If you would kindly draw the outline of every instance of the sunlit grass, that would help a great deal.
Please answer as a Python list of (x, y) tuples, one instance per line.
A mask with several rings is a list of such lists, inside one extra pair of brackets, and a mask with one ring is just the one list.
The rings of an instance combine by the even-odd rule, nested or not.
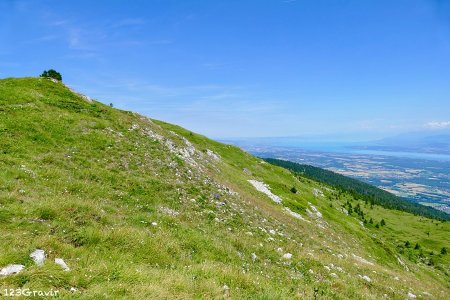
[[(314, 299), (315, 288), (320, 299), (380, 299), (385, 294), (390, 298), (404, 299), (409, 291), (427, 298), (426, 292), (443, 300), (449, 291), (449, 256), (438, 255), (443, 246), (450, 249), (449, 224), (434, 221), (380, 208), (362, 208), (377, 222), (383, 217), (387, 224), (379, 229), (361, 226), (356, 216), (347, 216), (337, 209), (351, 196), (343, 195), (337, 200), (329, 200), (335, 192), (307, 179), (299, 180), (286, 170), (267, 164), (235, 147), (218, 143), (174, 125), (148, 119), (132, 113), (117, 110), (97, 102), (89, 103), (60, 84), (43, 79), (24, 78), (0, 80), (0, 232), (1, 236), (0, 267), (14, 263), (26, 265), (25, 270), (17, 275), (0, 278), (0, 288), (59, 289), (63, 298), (98, 299), (207, 298), (264, 299)], [(289, 208), (312, 222), (297, 220), (248, 183), (249, 178), (267, 183)], [(164, 141), (170, 139), (177, 148), (187, 147), (181, 136), (192, 142), (202, 159), (195, 157), (196, 165), (192, 165), (169, 150)], [(399, 253), (398, 244), (407, 241), (421, 244), (424, 253), (433, 251), (435, 259), (431, 266), (409, 254), (410, 248)], [(308, 202), (317, 207), (323, 215), (326, 226), (322, 229), (307, 214)], [(47, 259), (43, 267), (35, 266), (28, 254), (37, 248), (46, 250)], [(72, 270), (67, 273), (52, 262), (57, 257), (63, 258)], [(207, 148), (221, 156), (220, 162), (207, 158)], [(313, 196), (313, 188), (324, 190), (325, 198)], [(409, 273), (397, 261), (397, 255), (411, 268)], [(362, 263), (354, 259), (353, 254), (370, 261), (373, 265)], [(160, 140), (149, 137), (148, 130), (165, 138)], [(292, 253), (292, 260), (282, 259), (284, 253)], [(373, 279), (370, 283), (357, 276), (366, 275)], [(293, 185), (299, 191), (295, 194), (290, 191)]]

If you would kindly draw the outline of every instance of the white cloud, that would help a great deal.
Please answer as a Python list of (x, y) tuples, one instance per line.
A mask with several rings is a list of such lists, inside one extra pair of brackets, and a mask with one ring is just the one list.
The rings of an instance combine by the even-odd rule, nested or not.
[(450, 126), (450, 121), (432, 121), (425, 124), (425, 127), (432, 129), (442, 129), (449, 128)]

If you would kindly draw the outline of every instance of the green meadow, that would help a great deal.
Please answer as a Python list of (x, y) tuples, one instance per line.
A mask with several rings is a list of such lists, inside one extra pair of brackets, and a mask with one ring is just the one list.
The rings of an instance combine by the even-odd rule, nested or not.
[[(441, 253), (443, 248), (450, 250), (450, 224), (366, 203), (331, 187), (294, 174), (287, 170), (267, 163), (233, 146), (219, 143), (180, 127), (108, 106), (75, 93), (62, 84), (42, 78), (8, 78), (0, 81), (0, 269), (13, 263), (25, 266), (21, 273), (0, 277), (0, 294), (5, 295), (5, 289), (58, 290), (60, 299), (312, 299), (401, 299), (414, 296), (421, 299), (447, 299), (450, 294), (450, 254)], [(36, 249), (45, 250), (46, 258), (42, 266), (35, 265), (29, 254)], [(281, 198), (281, 204), (271, 200), (267, 192), (259, 191), (249, 180), (261, 183), (271, 193)], [(348, 203), (364, 212), (367, 225), (356, 212), (348, 214)], [(55, 258), (63, 258), (70, 270), (66, 271), (53, 262)]]

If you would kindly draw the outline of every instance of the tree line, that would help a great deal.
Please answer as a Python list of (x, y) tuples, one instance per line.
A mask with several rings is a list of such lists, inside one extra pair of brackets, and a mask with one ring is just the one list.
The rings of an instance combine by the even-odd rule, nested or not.
[(296, 174), (331, 186), (340, 191), (349, 193), (356, 199), (362, 200), (368, 203), (372, 206), (375, 204), (390, 209), (394, 209), (411, 213), (429, 218), (440, 220), (450, 220), (450, 215), (446, 213), (405, 199), (394, 195), (386, 191), (374, 186), (352, 178), (327, 170), (309, 165), (295, 163), (290, 161), (268, 158), (264, 158), (267, 162), (287, 169)]

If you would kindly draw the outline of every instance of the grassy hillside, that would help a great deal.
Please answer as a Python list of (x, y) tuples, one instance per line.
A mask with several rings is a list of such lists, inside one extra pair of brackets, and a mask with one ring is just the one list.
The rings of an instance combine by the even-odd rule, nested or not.
[[(357, 202), (352, 196), (311, 180), (297, 177), (285, 169), (271, 165), (232, 146), (218, 143), (174, 125), (149, 119), (134, 113), (117, 110), (72, 92), (62, 84), (40, 78), (0, 79), (0, 233), (1, 237), (0, 268), (14, 263), (26, 266), (18, 275), (0, 276), (0, 293), (5, 294), (4, 289), (21, 287), (33, 290), (58, 290), (61, 299), (310, 299), (316, 296), (320, 299), (404, 299), (409, 296), (443, 300), (450, 292), (449, 274), (450, 256), (438, 254), (442, 247), (450, 248), (450, 224), (376, 206), (371, 210), (361, 208), (376, 221), (384, 218), (386, 226), (362, 225), (357, 214), (347, 215), (342, 206)], [(36, 249), (43, 249), (47, 256), (43, 266), (37, 266), (29, 256)], [(419, 251), (403, 246), (406, 240), (420, 245), (427, 258), (419, 257)], [(65, 271), (54, 263), (54, 258), (63, 258), (71, 271)], [(276, 203), (267, 195), (281, 197), (281, 203)], [(430, 264), (428, 260), (432, 250), (434, 261)], [(295, 185), (297, 193), (290, 192)]]
[(422, 216), (439, 220), (450, 220), (450, 214), (437, 210), (431, 207), (426, 206), (406, 200), (374, 186), (358, 180), (327, 170), (309, 165), (301, 164), (284, 160), (268, 158), (264, 160), (270, 163), (290, 170), (300, 175), (329, 185), (337, 189), (351, 193), (353, 197), (362, 199), (373, 204), (377, 204), (386, 208), (399, 210), (412, 213), (416, 215)]

